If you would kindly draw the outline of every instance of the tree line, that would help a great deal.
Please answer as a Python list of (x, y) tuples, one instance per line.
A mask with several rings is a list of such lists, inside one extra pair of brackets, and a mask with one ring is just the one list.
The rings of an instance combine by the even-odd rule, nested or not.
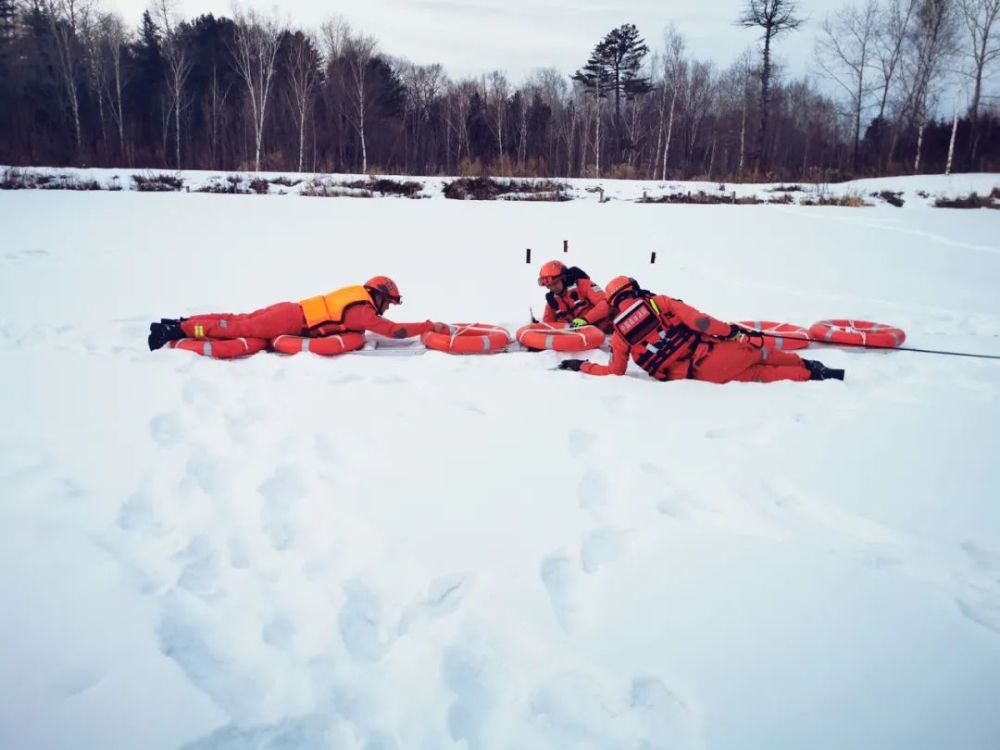
[(818, 21), (814, 76), (788, 78), (777, 54), (782, 40), (808, 23), (793, 0), (748, 0), (733, 9), (733, 23), (745, 28), (750, 46), (725, 68), (690, 56), (680, 30), (668, 24), (659, 47), (653, 51), (634, 25), (624, 24), (600, 38), (573, 76), (542, 67), (517, 86), (500, 70), (476, 78), (452, 79), (439, 64), (419, 65), (383, 52), (377, 41), (335, 16), (316, 30), (297, 29), (254, 10), (238, 10), (230, 17), (179, 18), (173, 0), (153, 0), (136, 30), (94, 0), (0, 0), (0, 162), (9, 164), (231, 170), (595, 177), (814, 180), (947, 170), (986, 171), (1000, 168), (1000, 112), (989, 87), (1000, 57), (997, 30), (1000, 0), (858, 0)]

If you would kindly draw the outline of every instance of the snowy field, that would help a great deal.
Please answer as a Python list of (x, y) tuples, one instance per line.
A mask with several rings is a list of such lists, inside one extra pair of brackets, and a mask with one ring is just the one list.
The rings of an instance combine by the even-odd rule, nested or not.
[[(555, 371), (556, 353), (453, 357), (435, 352), (359, 353), (332, 359), (268, 354), (226, 363), (175, 350), (146, 351), (149, 320), (206, 311), (241, 311), (321, 293), (383, 273), (396, 279), (405, 298), (396, 320), (482, 321), (516, 328), (543, 305), (536, 269), (551, 256), (579, 264), (601, 283), (622, 272), (724, 319), (768, 319), (805, 324), (836, 316), (899, 324), (914, 347), (1000, 354), (1000, 212), (937, 210), (917, 201), (866, 208), (539, 203), (22, 191), (0, 193), (0, 372), (4, 417), (0, 433), (0, 743), (2, 750), (584, 749), (773, 750), (996, 750), (1000, 743), (1000, 361), (827, 348), (806, 355), (847, 370), (847, 382), (756, 384), (655, 383), (633, 369), (622, 379)], [(1000, 175), (882, 181), (870, 188), (988, 193)]]

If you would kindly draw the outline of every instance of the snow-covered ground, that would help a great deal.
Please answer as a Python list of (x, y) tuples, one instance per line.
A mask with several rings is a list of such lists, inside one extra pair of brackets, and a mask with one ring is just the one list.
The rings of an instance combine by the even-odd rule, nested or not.
[[(546, 180), (494, 177), (500, 181), (548, 187), (558, 184), (563, 199), (599, 201), (657, 201), (669, 196), (697, 195), (701, 193), (710, 198), (727, 200), (754, 199), (763, 202), (783, 200), (797, 205), (821, 199), (850, 198), (870, 206), (884, 204), (886, 193), (894, 193), (910, 208), (931, 206), (937, 199), (964, 197), (975, 191), (980, 196), (988, 196), (995, 190), (1000, 191), (1000, 174), (957, 174), (863, 179), (836, 183), (768, 183), (762, 184), (680, 181), (592, 179), (568, 179)], [(269, 172), (253, 173), (117, 169), (23, 168), (0, 166), (0, 181), (7, 175), (35, 187), (42, 182), (49, 188), (84, 182), (91, 183), (99, 190), (134, 191), (138, 188), (136, 179), (156, 182), (162, 178), (174, 181), (173, 189), (182, 192), (201, 192), (226, 189), (242, 193), (252, 192), (251, 182), (256, 181), (268, 194), (298, 196), (318, 193), (332, 197), (369, 197), (372, 177), (356, 174), (326, 174)], [(414, 198), (442, 198), (445, 186), (456, 178), (393, 176), (379, 178), (396, 183), (418, 183)], [(507, 194), (504, 199), (523, 200), (525, 195)]]
[[(557, 354), (379, 356), (379, 350), (331, 359), (270, 354), (224, 363), (177, 350), (146, 351), (147, 323), (160, 316), (247, 309), (313, 295), (384, 272), (397, 280), (405, 297), (396, 319), (477, 320), (515, 328), (543, 303), (534, 275), (550, 256), (578, 263), (600, 282), (623, 272), (720, 317), (812, 322), (833, 316), (871, 319), (905, 327), (911, 346), (1000, 354), (1000, 212), (940, 210), (909, 200), (905, 209), (607, 204), (375, 200), (292, 200), (274, 196), (19, 191), (0, 193), (0, 380), (0, 749), (335, 749), (665, 748), (727, 750), (991, 750), (1000, 747), (1000, 361), (827, 348), (810, 355), (847, 372), (847, 382), (714, 385), (652, 382), (633, 370), (624, 378), (592, 378), (553, 369)], [(988, 192), (1000, 175), (881, 181), (876, 189)]]

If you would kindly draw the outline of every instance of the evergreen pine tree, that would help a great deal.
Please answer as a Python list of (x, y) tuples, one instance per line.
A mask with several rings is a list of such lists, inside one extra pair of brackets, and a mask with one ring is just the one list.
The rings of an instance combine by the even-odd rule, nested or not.
[[(151, 151), (159, 151), (156, 147), (158, 139), (163, 135), (164, 125), (160, 117), (165, 105), (163, 100), (166, 64), (161, 47), (159, 30), (148, 11), (143, 13), (141, 29), (137, 40), (133, 43), (131, 56), (134, 66), (132, 79), (127, 90), (130, 98), (128, 110), (134, 114), (139, 131), (137, 142)], [(151, 154), (147, 153), (145, 161), (149, 160)]]
[(486, 105), (480, 93), (476, 91), (471, 95), (466, 123), (468, 138), (468, 146), (470, 155), (484, 163), (489, 163), (493, 159), (495, 152), (494, 146), (496, 142), (490, 129), (488, 114), (486, 110)]
[(632, 24), (625, 24), (608, 33), (595, 47), (585, 66), (571, 77), (583, 83), (597, 96), (603, 97), (614, 92), (616, 122), (621, 118), (621, 96), (629, 99), (651, 91), (650, 78), (640, 75), (643, 60), (649, 49), (639, 35), (637, 27)]

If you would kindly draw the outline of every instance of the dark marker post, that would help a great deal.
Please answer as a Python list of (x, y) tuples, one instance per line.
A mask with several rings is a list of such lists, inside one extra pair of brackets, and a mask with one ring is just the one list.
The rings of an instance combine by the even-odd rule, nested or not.
[(656, 255), (658, 254), (654, 250), (651, 254), (650, 262), (651, 264), (655, 264), (656, 260)]
[(564, 240), (563, 243), (563, 251), (564, 253), (568, 253), (568, 240)]
[(531, 263), (531, 249), (527, 247), (526, 252), (526, 263), (529, 264)]

